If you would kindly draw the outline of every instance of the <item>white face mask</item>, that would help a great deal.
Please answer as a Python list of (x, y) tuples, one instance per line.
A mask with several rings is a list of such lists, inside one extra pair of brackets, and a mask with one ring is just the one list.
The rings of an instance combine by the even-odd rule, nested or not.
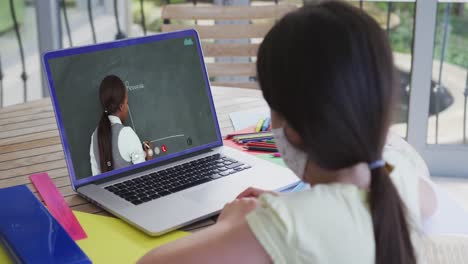
[(288, 140), (286, 136), (283, 128), (272, 129), (273, 135), (274, 133), (275, 142), (282, 157), (284, 161), (288, 168), (292, 170), (301, 180), (304, 180), (304, 172), (307, 164), (308, 158), (307, 154), (301, 150), (292, 145)]

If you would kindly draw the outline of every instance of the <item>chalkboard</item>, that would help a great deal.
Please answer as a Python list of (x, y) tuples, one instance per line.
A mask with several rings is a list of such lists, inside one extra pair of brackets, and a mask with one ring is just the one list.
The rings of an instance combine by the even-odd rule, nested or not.
[(89, 153), (90, 149), (91, 135), (97, 126), (103, 110), (99, 101), (99, 84), (105, 76), (112, 74), (119, 76), (128, 89), (130, 117), (125, 124), (132, 127), (142, 141), (152, 141), (155, 147), (167, 149), (160, 152), (160, 156), (216, 141), (217, 137), (215, 124), (208, 99), (208, 94), (198, 51), (195, 40), (190, 38), (180, 38), (110, 49), (58, 58), (49, 60), (50, 68), (59, 108), (77, 179), (81, 179), (91, 176), (90, 158)]

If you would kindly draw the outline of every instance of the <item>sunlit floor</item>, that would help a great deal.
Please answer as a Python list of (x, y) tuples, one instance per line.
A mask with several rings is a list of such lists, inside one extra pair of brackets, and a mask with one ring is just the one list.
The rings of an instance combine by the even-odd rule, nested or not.
[[(438, 144), (458, 144), (462, 143), (463, 139), (464, 97), (464, 93), (466, 82), (468, 72), (461, 67), (445, 63), (443, 68), (442, 85), (447, 88), (448, 92), (453, 96), (453, 104), (439, 114), (438, 137)], [(412, 58), (409, 54), (395, 53), (394, 52), (395, 62), (399, 69), (409, 72), (411, 69)], [(427, 140), (427, 144), (435, 144), (436, 126), (436, 116), (434, 115), (429, 118)], [(407, 128), (406, 124), (397, 124), (392, 127), (393, 131), (399, 134), (400, 136), (405, 137)], [(433, 72), (433, 80), (437, 80), (438, 73), (440, 62), (434, 59)], [(428, 96), (430, 92), (429, 86), (427, 89)]]

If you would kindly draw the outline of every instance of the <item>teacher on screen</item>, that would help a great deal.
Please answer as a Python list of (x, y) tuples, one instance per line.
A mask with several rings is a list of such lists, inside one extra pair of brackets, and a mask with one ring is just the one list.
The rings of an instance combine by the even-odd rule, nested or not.
[(127, 120), (129, 111), (128, 108), (128, 93), (124, 84), (120, 78), (114, 75), (107, 75), (101, 82), (99, 89), (99, 96), (102, 109), (101, 118), (97, 127), (94, 131), (91, 137), (90, 156), (92, 172), (93, 176), (102, 173), (140, 163), (152, 158), (151, 143), (147, 142), (142, 143), (133, 129), (122, 124)]

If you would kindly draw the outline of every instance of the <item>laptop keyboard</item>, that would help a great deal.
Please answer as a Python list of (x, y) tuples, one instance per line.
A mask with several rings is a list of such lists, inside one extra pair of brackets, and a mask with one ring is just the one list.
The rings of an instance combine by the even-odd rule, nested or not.
[(152, 173), (109, 186), (105, 187), (105, 189), (132, 203), (132, 204), (137, 205), (198, 185), (251, 168), (250, 166), (239, 162), (235, 160), (219, 154), (209, 156), (192, 161), (167, 169)]

